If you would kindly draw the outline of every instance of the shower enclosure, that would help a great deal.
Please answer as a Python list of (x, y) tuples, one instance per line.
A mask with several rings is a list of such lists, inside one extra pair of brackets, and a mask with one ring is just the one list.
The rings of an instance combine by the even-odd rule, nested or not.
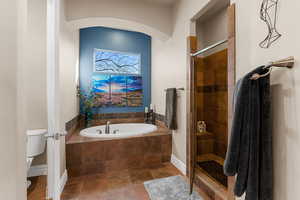
[(227, 49), (222, 50), (205, 56), (195, 58), (195, 102), (197, 111), (196, 118), (196, 123), (199, 122), (204, 121), (206, 125), (206, 131), (199, 129), (196, 124), (196, 172), (201, 171), (209, 176), (216, 181), (227, 187), (227, 178), (223, 173), (223, 166), (227, 148), (228, 138), (227, 106), (228, 102), (227, 83)]
[(188, 48), (191, 54), (187, 72), (188, 77), (187, 116), (188, 123), (187, 128), (187, 174), (189, 178), (190, 192), (193, 190), (193, 184), (199, 185), (200, 190), (212, 199), (221, 199), (234, 200), (233, 188), (235, 183), (235, 178), (225, 176), (223, 172), (223, 168), (228, 142), (228, 137), (230, 133), (230, 125), (232, 121), (232, 104), (233, 90), (235, 82), (235, 54), (236, 50), (235, 45), (235, 5), (226, 0), (222, 6), (214, 4), (209, 5), (209, 9), (199, 13), (203, 13), (196, 20), (196, 36), (190, 36), (188, 39)]

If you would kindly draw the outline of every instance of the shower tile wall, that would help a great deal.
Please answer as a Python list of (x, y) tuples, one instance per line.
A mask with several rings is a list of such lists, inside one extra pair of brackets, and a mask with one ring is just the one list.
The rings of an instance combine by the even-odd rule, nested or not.
[(210, 55), (203, 58), (198, 58), (196, 62), (196, 68), (197, 106), (197, 121), (202, 120), (206, 122), (207, 126), (207, 131), (213, 134), (213, 138), (211, 137), (204, 137), (198, 138), (198, 154), (213, 153), (221, 157), (225, 157), (227, 146), (227, 77), (227, 50), (223, 50), (216, 53)]

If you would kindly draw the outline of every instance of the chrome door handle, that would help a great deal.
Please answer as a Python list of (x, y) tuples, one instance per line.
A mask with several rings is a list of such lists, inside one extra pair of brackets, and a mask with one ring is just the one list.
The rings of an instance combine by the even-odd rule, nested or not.
[(56, 140), (59, 140), (61, 136), (62, 137), (63, 137), (67, 135), (67, 132), (65, 131), (62, 133), (56, 133), (52, 135), (48, 134), (45, 135), (46, 138), (52, 138)]

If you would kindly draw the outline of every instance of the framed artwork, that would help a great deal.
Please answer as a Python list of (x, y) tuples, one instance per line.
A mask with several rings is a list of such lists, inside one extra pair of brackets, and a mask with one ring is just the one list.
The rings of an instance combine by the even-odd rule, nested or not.
[(120, 74), (133, 75), (141, 75), (141, 55), (139, 54), (124, 52), (113, 51), (101, 49), (94, 49), (94, 72), (106, 74), (115, 74), (122, 75)]
[(143, 94), (142, 81), (142, 77), (138, 76), (127, 76), (127, 106), (131, 107), (135, 107), (142, 106), (143, 104)]
[(124, 106), (133, 107), (138, 107), (143, 106), (143, 95), (142, 76), (133, 76), (104, 74), (93, 74), (93, 93), (95, 94), (96, 98), (95, 106), (100, 107), (110, 107), (114, 106), (119, 107), (126, 107)]
[(93, 76), (92, 79), (93, 88), (92, 91), (96, 96), (95, 101), (94, 103), (96, 107), (102, 107), (107, 105), (107, 106), (112, 104), (111, 100), (111, 96), (110, 79), (110, 75), (102, 74), (98, 74), (100, 75)]
[(122, 107), (127, 105), (126, 92), (127, 94), (126, 76), (115, 75), (111, 75), (110, 79), (111, 95), (111, 105), (114, 106)]

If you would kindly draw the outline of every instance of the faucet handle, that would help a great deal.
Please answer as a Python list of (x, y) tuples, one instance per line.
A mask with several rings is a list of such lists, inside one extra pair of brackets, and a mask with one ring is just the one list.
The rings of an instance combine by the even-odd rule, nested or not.
[(117, 129), (113, 131), (113, 134), (117, 134), (115, 133), (119, 132), (119, 129)]
[(102, 130), (100, 128), (98, 131), (97, 129), (98, 134), (102, 134)]

